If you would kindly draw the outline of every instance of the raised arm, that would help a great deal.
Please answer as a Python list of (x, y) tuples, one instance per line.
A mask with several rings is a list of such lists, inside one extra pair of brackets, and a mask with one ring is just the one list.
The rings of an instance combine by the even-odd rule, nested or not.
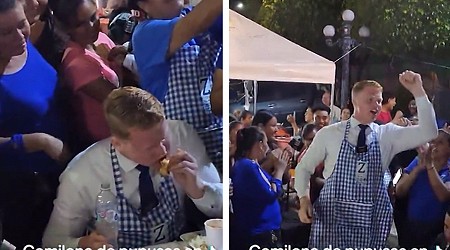
[(194, 37), (203, 32), (207, 30), (216, 20), (222, 12), (223, 4), (223, 0), (203, 0), (187, 15), (183, 18), (182, 18), (175, 24), (174, 28), (167, 53), (168, 58), (172, 56), (179, 48)]

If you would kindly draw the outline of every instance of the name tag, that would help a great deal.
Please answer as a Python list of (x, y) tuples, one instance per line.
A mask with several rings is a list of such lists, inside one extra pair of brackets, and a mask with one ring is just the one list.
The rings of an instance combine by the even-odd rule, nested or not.
[(204, 110), (208, 112), (206, 113), (210, 113), (212, 112), (211, 109), (210, 97), (212, 90), (212, 81), (208, 81), (209, 78), (207, 77), (202, 77), (201, 79), (200, 77), (199, 83), (202, 90), (201, 91), (201, 95), (203, 103)]
[(361, 183), (365, 183), (367, 182), (368, 170), (368, 162), (364, 161), (358, 161), (357, 164), (356, 168), (356, 172), (355, 177), (357, 182)]
[(168, 242), (169, 241), (168, 226), (167, 224), (161, 224), (152, 228), (151, 229), (151, 239), (152, 245), (155, 245)]

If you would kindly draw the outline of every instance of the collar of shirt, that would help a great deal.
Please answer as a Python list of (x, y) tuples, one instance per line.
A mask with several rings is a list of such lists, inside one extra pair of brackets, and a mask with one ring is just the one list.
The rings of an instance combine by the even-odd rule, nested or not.
[[(119, 152), (120, 151), (116, 149), (116, 152), (119, 164), (121, 169), (126, 173), (128, 173), (133, 170), (139, 171), (135, 169), (138, 164), (139, 166), (139, 164), (132, 160), (128, 158)], [(155, 176), (157, 171), (153, 168), (150, 167), (150, 171), (149, 172), (152, 177)]]
[[(357, 119), (353, 117), (355, 116), (351, 116), (350, 121), (350, 127), (351, 129), (355, 129), (359, 124), (363, 124), (357, 120)], [(369, 125), (368, 123), (369, 129), (366, 129), (366, 135), (368, 135), (373, 131), (375, 130), (375, 123), (373, 122), (372, 121)], [(358, 128), (358, 132), (360, 129), (361, 128)]]

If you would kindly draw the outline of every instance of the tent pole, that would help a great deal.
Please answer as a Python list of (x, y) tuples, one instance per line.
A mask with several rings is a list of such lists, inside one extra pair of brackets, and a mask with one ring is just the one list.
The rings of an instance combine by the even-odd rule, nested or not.
[(248, 80), (244, 80), (243, 82), (244, 90), (244, 95), (245, 99), (244, 110), (245, 110), (249, 111), (250, 109), (250, 98), (249, 91), (247, 87), (247, 83), (249, 82)]
[(256, 114), (257, 108), (257, 101), (258, 87), (258, 83), (255, 79), (253, 82), (254, 87), (253, 85), (253, 90), (254, 94), (253, 92), (254, 103), (253, 108), (254, 114)]
[(330, 108), (332, 108), (334, 104), (335, 88), (335, 84), (331, 84), (331, 103)]

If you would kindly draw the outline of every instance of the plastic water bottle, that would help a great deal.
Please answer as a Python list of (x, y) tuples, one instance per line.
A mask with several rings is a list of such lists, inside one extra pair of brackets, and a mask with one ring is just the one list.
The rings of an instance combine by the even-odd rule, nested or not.
[(110, 189), (110, 184), (101, 184), (101, 192), (97, 195), (96, 206), (96, 220), (95, 227), (96, 231), (107, 239), (108, 244), (111, 244), (114, 249), (118, 249), (118, 245), (117, 241), (119, 225), (118, 203), (116, 198)]

